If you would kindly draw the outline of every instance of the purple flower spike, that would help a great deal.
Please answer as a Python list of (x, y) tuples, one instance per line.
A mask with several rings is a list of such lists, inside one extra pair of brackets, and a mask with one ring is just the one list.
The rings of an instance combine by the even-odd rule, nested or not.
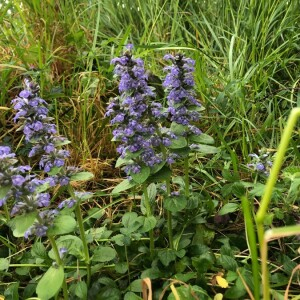
[(168, 72), (162, 85), (166, 88), (168, 103), (168, 112), (169, 112), (171, 121), (186, 126), (186, 132), (182, 135), (193, 134), (197, 135), (202, 134), (200, 130), (191, 124), (191, 122), (199, 121), (200, 115), (194, 108), (200, 105), (195, 97), (195, 93), (194, 88), (195, 84), (193, 75), (195, 62), (189, 58), (185, 58), (182, 54), (172, 55), (168, 54), (164, 56), (164, 60), (170, 60), (173, 64), (164, 68), (164, 72)]
[(131, 52), (134, 45), (127, 45), (126, 50), (123, 56), (114, 59), (110, 62), (115, 66), (114, 71), (115, 76), (119, 81), (119, 88), (120, 96), (113, 99), (110, 103), (107, 108), (106, 116), (111, 117), (111, 124), (117, 127), (113, 130), (114, 140), (120, 142), (117, 150), (122, 158), (128, 158), (128, 162), (124, 168), (127, 175), (136, 174), (140, 172), (143, 166), (153, 167), (163, 161), (160, 147), (171, 145), (170, 135), (160, 133), (160, 128), (156, 122), (166, 117), (166, 112), (164, 112), (161, 104), (153, 101), (156, 96), (153, 88), (148, 85), (148, 74), (145, 70), (143, 60), (138, 58), (133, 58)]

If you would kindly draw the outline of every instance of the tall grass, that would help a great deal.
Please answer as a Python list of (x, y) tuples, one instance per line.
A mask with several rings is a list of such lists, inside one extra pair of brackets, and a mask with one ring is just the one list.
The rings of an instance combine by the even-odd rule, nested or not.
[[(298, 84), (297, 69), (299, 72), (299, 59), (297, 55), (298, 51), (296, 44), (299, 37), (297, 26), (299, 22), (299, 16), (296, 12), (299, 7), (299, 1), (265, 1), (261, 2), (251, 1), (217, 1), (218, 5), (203, 7), (190, 4), (191, 17), (187, 18), (191, 42), (199, 45), (200, 50), (205, 53), (205, 62), (213, 68), (209, 74), (218, 83), (216, 97), (212, 97), (211, 89), (206, 99), (213, 107), (217, 109), (220, 122), (224, 121), (222, 128), (226, 133), (228, 129), (236, 135), (226, 138), (230, 142), (236, 139), (236, 146), (244, 156), (257, 147), (269, 144), (271, 148), (277, 145), (279, 128), (275, 125), (281, 117), (285, 117), (290, 108), (296, 105), (295, 101), (291, 102), (294, 92), (293, 87)], [(242, 135), (241, 139), (235, 138)]]
[[(87, 5), (80, 1), (36, 1), (16, 1), (12, 4), (3, 4), (2, 15), (1, 39), (3, 43), (1, 63), (1, 82), (4, 87), (1, 94), (0, 102), (2, 106), (7, 102), (8, 91), (16, 81), (16, 75), (24, 74), (24, 70), (15, 69), (21, 67), (29, 71), (31, 64), (35, 66), (42, 90), (47, 91), (46, 98), (56, 98), (55, 107), (57, 115), (64, 115), (60, 119), (62, 129), (69, 135), (75, 135), (81, 144), (75, 148), (86, 156), (93, 157), (98, 156), (99, 142), (95, 144), (88, 136), (101, 138), (104, 106), (114, 89), (110, 72), (109, 62), (112, 56), (119, 53), (124, 43), (128, 40), (136, 44), (140, 53), (152, 56), (155, 63), (162, 63), (156, 59), (155, 51), (163, 46), (189, 46), (192, 50), (198, 66), (197, 81), (201, 97), (210, 113), (207, 123), (219, 123), (213, 130), (215, 134), (225, 136), (224, 142), (235, 148), (245, 157), (257, 147), (266, 146), (273, 148), (278, 144), (278, 121), (286, 116), (290, 108), (296, 105), (299, 65), (297, 42), (300, 34), (297, 29), (299, 24), (299, 1), (266, 0), (262, 2), (250, 1), (190, 1), (186, 2), (154, 0), (148, 1), (89, 1)], [(8, 8), (12, 13), (12, 17), (7, 14)], [(70, 127), (70, 117), (74, 126)]]

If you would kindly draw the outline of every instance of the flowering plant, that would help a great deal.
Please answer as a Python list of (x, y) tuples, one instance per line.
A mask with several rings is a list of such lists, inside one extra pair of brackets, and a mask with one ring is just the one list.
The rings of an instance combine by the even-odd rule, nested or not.
[[(55, 236), (62, 235), (72, 232), (76, 226), (76, 222), (79, 228), (83, 251), (81, 258), (85, 261), (87, 270), (87, 285), (89, 285), (91, 273), (89, 252), (80, 209), (80, 201), (90, 198), (92, 194), (75, 192), (69, 182), (76, 180), (88, 180), (94, 176), (88, 172), (82, 172), (79, 168), (66, 166), (66, 160), (69, 156), (69, 151), (59, 148), (69, 142), (63, 137), (57, 135), (56, 125), (52, 123), (52, 118), (48, 117), (48, 109), (46, 101), (38, 96), (39, 86), (26, 78), (25, 88), (12, 102), (16, 111), (14, 121), (19, 123), (27, 144), (31, 145), (31, 149), (28, 154), (29, 160), (34, 156), (39, 157), (39, 168), (41, 169), (39, 177), (29, 165), (19, 165), (16, 156), (8, 146), (0, 146), (0, 206), (4, 206), (8, 223), (13, 230), (14, 236), (27, 238), (36, 236), (38, 238), (47, 237), (51, 244), (54, 254), (53, 258), (58, 268), (50, 267), (37, 286), (37, 294), (41, 297), (48, 299), (56, 294), (59, 289), (63, 287), (64, 298), (68, 299), (67, 285), (64, 279), (64, 264), (63, 260), (69, 250), (64, 247), (58, 248)], [(57, 198), (51, 189), (58, 184), (67, 188), (71, 197), (57, 205), (50, 200)], [(57, 277), (56, 284), (50, 291), (45, 288), (48, 282), (53, 276)], [(70, 212), (59, 212), (65, 208), (75, 210), (76, 221)], [(12, 208), (10, 212), (7, 204), (12, 202)]]

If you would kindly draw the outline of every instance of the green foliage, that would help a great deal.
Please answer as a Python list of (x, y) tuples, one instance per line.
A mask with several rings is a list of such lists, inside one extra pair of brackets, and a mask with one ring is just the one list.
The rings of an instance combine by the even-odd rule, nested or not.
[(175, 196), (171, 197), (168, 197), (164, 199), (164, 208), (172, 212), (178, 212), (182, 210), (186, 207), (188, 202), (185, 196)]
[(85, 181), (90, 180), (95, 176), (90, 172), (78, 172), (80, 173), (76, 173), (76, 174), (71, 176), (71, 181)]
[(141, 184), (145, 182), (150, 175), (150, 167), (145, 166), (144, 165), (141, 169), (140, 173), (136, 174), (133, 174), (131, 175), (133, 179), (136, 183)]
[[(255, 283), (255, 277), (261, 279), (260, 270), (253, 268), (254, 251), (257, 247), (254, 214), (261, 205), (268, 185), (266, 176), (252, 173), (246, 166), (249, 154), (262, 147), (275, 151), (279, 143), (290, 109), (300, 105), (299, 78), (299, 1), (268, 0), (264, 1), (210, 1), (113, 0), (95, 1), (26, 1), (5, 1), (0, 8), (1, 29), (0, 70), (0, 143), (16, 146), (17, 152), (25, 163), (27, 150), (12, 120), (10, 101), (19, 93), (23, 76), (30, 76), (40, 83), (42, 95), (50, 104), (50, 114), (54, 119), (60, 134), (67, 136), (70, 141), (65, 144), (72, 152), (70, 161), (82, 166), (85, 171), (72, 176), (72, 185), (95, 193), (93, 199), (82, 198), (75, 209), (65, 209), (48, 232), (58, 249), (68, 248), (67, 255), (60, 260), (52, 243), (43, 238), (33, 242), (22, 237), (37, 218), (36, 213), (12, 218), (8, 213), (12, 203), (7, 203), (0, 215), (0, 272), (1, 280), (0, 295), (13, 299), (64, 297), (64, 279), (71, 299), (142, 299), (142, 278), (150, 277), (155, 300), (163, 294), (165, 299), (177, 299), (170, 287), (171, 282), (181, 299), (218, 299), (246, 299), (250, 290), (256, 299), (260, 299), (260, 286)], [(142, 172), (120, 182), (120, 174), (113, 171), (112, 166), (121, 167), (128, 162), (120, 158), (115, 162), (116, 149), (110, 142), (112, 133), (104, 114), (107, 101), (118, 93), (112, 74), (111, 59), (120, 54), (127, 41), (135, 43), (137, 57), (145, 58), (147, 70), (158, 77), (158, 82), (151, 83), (157, 90), (159, 102), (165, 101), (161, 80), (164, 75), (161, 68), (165, 63), (161, 58), (166, 52), (185, 52), (196, 60), (196, 71), (197, 98), (202, 102), (200, 127), (205, 133), (198, 136), (181, 137), (172, 142), (172, 150), (186, 158), (189, 165), (189, 185), (181, 165), (170, 167), (162, 163), (150, 172), (148, 167), (143, 167)], [(299, 218), (299, 138), (297, 130), (293, 130), (285, 155), (285, 165), (270, 195), (270, 201), (263, 222), (263, 227), (295, 226)], [(297, 264), (298, 238), (286, 236), (280, 240), (269, 240), (269, 257), (264, 261), (270, 268), (270, 292), (274, 298), (283, 299), (283, 294), (291, 278), (290, 296), (297, 295), (299, 288), (297, 277), (291, 275)], [(65, 199), (66, 189), (62, 186), (51, 200), (51, 207), (57, 207), (57, 200)], [(244, 223), (241, 213), (241, 200), (246, 195), (249, 214)], [(180, 191), (180, 196), (171, 196), (161, 188), (164, 181), (169, 181), (171, 190)], [(219, 273), (230, 285), (222, 289), (216, 279)], [(184, 127), (173, 122), (170, 127), (177, 134), (183, 133)], [(0, 186), (0, 199), (4, 198), (11, 186)], [(79, 228), (77, 208), (86, 217)], [(149, 243), (152, 231), (155, 248), (152, 254)], [(148, 200), (141, 191), (140, 184), (147, 186)], [(297, 229), (289, 227), (290, 234), (297, 234)], [(41, 192), (49, 189), (49, 184), (39, 188)], [(169, 240), (170, 227), (173, 235), (173, 244)], [(199, 146), (192, 151), (189, 147), (192, 143)], [(253, 228), (245, 234), (244, 226)], [(52, 169), (50, 174), (58, 173), (58, 169)], [(274, 237), (283, 232), (273, 231)], [(168, 213), (171, 221), (168, 228)]]
[(62, 283), (64, 279), (64, 270), (62, 266), (51, 266), (47, 271), (39, 282), (36, 291), (39, 298), (47, 300), (51, 298), (58, 292), (61, 287)]
[(124, 180), (116, 186), (114, 188), (112, 191), (112, 194), (117, 194), (127, 190), (135, 186), (137, 184), (133, 182), (128, 180), (129, 179), (126, 179)]
[(56, 217), (54, 221), (53, 227), (49, 228), (47, 233), (50, 235), (61, 235), (66, 234), (71, 232), (75, 229), (76, 225), (76, 221), (72, 216), (66, 215), (61, 215), (57, 217)]
[(12, 220), (9, 223), (9, 224), (13, 231), (14, 236), (17, 237), (23, 237), (24, 235), (24, 234), (34, 222), (37, 216), (37, 212), (33, 212), (31, 213), (18, 216), (17, 216)]

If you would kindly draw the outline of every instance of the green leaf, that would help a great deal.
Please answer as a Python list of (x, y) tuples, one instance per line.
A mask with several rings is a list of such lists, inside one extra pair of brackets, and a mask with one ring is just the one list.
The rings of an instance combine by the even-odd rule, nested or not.
[(9, 267), (9, 260), (5, 258), (0, 258), (0, 271), (7, 270)]
[(238, 174), (227, 169), (223, 169), (222, 171), (222, 175), (224, 178), (226, 180), (230, 182), (235, 182), (239, 181), (240, 177), (239, 179), (239, 174)]
[(170, 128), (171, 131), (177, 135), (182, 135), (186, 130), (186, 126), (179, 124), (175, 122), (172, 122)]
[(215, 154), (220, 152), (220, 149), (216, 147), (207, 145), (197, 144), (197, 148), (193, 149), (194, 151), (199, 152), (205, 154)]
[(186, 236), (183, 235), (178, 238), (180, 238), (179, 242), (175, 242), (178, 243), (177, 250), (180, 250), (186, 248), (191, 242), (190, 238)]
[(172, 178), (172, 183), (179, 185), (182, 189), (183, 188), (185, 187), (185, 182), (183, 177), (181, 176), (177, 176)]
[(155, 184), (153, 183), (151, 183), (147, 188), (148, 195), (149, 199), (150, 202), (154, 202), (156, 198), (157, 193), (157, 189)]
[(177, 212), (183, 210), (187, 205), (187, 200), (185, 196), (171, 196), (173, 197), (169, 197), (165, 198), (164, 203), (164, 208), (172, 212)]
[(123, 180), (121, 183), (120, 183), (112, 190), (111, 194), (118, 194), (123, 191), (127, 190), (135, 186), (137, 184), (133, 181), (129, 181), (128, 179)]
[(253, 196), (259, 196), (259, 197), (263, 195), (265, 190), (265, 186), (267, 185), (258, 182), (258, 183), (255, 184), (254, 188), (250, 191), (250, 195)]
[(165, 166), (166, 162), (164, 161), (159, 164), (155, 165), (151, 168), (151, 174), (154, 174), (158, 172)]
[(171, 176), (171, 171), (169, 167), (165, 166), (164, 167), (154, 174), (149, 177), (148, 182), (160, 182), (164, 181)]
[(94, 174), (90, 172), (81, 172), (77, 173), (71, 176), (70, 179), (72, 181), (86, 181), (92, 179), (94, 176)]
[(185, 148), (177, 149), (173, 149), (173, 151), (172, 152), (178, 155), (182, 158), (188, 157), (191, 152), (191, 151), (190, 147), (183, 147)]
[[(273, 289), (271, 289), (270, 294), (273, 296), (272, 299), (280, 300), (284, 300), (286, 299), (284, 295), (284, 293), (283, 295), (281, 291), (281, 293)], [(295, 300), (297, 300), (297, 298), (292, 298)]]
[(57, 174), (61, 171), (62, 167), (52, 167), (50, 171), (46, 173), (49, 175), (53, 176)]
[(189, 141), (190, 139), (191, 143), (208, 144), (214, 144), (214, 138), (206, 134), (203, 133), (199, 135), (193, 135), (189, 136)]
[(97, 207), (91, 207), (87, 212), (91, 219), (99, 219), (105, 214), (105, 210), (104, 209), (100, 209)]
[(130, 291), (131, 292), (127, 292), (124, 297), (124, 300), (143, 300), (143, 299), (134, 293)]
[[(83, 245), (82, 241), (79, 237), (72, 235), (63, 235), (56, 239), (56, 243), (58, 248), (62, 248), (64, 247), (68, 249), (68, 254), (73, 255), (76, 257), (81, 259), (83, 256)], [(50, 258), (55, 259), (55, 257), (53, 249), (51, 249), (48, 254)]]
[(222, 207), (218, 213), (218, 215), (224, 215), (230, 213), (231, 213), (240, 209), (240, 205), (236, 203), (228, 203), (226, 204)]
[(68, 140), (65, 140), (61, 141), (57, 141), (55, 142), (55, 146), (60, 147), (71, 143), (72, 142)]
[(176, 257), (176, 251), (171, 249), (165, 249), (158, 252), (158, 257), (164, 266), (168, 266), (170, 262), (175, 261)]
[[(297, 267), (297, 263), (293, 261), (290, 257), (286, 255), (282, 255), (281, 262), (283, 266), (283, 269), (286, 274), (291, 274), (296, 267)], [(283, 228), (284, 230), (284, 227)]]
[(199, 275), (200, 274), (204, 274), (213, 266), (215, 259), (214, 255), (209, 251), (206, 252), (197, 257), (192, 257), (192, 264), (196, 269)]
[(75, 295), (81, 299), (87, 299), (87, 287), (86, 282), (82, 281), (78, 281), (76, 284), (75, 289)]
[(137, 280), (132, 281), (128, 288), (130, 291), (135, 292), (142, 292), (142, 279), (135, 279)]
[(177, 273), (174, 277), (174, 278), (184, 282), (187, 282), (191, 280), (192, 279), (196, 279), (197, 277), (197, 273), (195, 272), (191, 272), (187, 273)]
[(131, 173), (131, 176), (134, 181), (139, 184), (141, 184), (145, 182), (148, 178), (150, 175), (150, 167), (146, 166), (144, 166), (142, 167), (140, 172), (135, 174)]
[(125, 262), (120, 262), (115, 264), (115, 269), (117, 273), (121, 274), (125, 274), (128, 270), (128, 264)]
[(125, 227), (129, 228), (133, 226), (137, 220), (138, 218), (138, 217), (137, 213), (133, 212), (127, 212), (123, 215), (122, 219), (122, 223), (124, 226)]
[(53, 226), (48, 229), (47, 234), (52, 235), (61, 235), (69, 233), (73, 231), (76, 227), (76, 222), (74, 218), (68, 215), (60, 215), (56, 217), (54, 221)]
[(132, 160), (127, 158), (123, 158), (120, 156), (117, 160), (115, 166), (116, 168), (127, 164), (131, 162), (132, 162)]
[(141, 275), (141, 278), (145, 278), (149, 277), (151, 279), (155, 279), (162, 278), (163, 274), (159, 269), (160, 268), (153, 266), (155, 267), (153, 267), (149, 269), (144, 270)]
[(111, 239), (111, 241), (115, 242), (117, 245), (121, 246), (128, 245), (126, 246), (130, 245), (131, 240), (129, 239), (131, 238), (123, 234), (118, 234), (114, 236)]
[(43, 260), (47, 259), (47, 252), (45, 247), (41, 242), (37, 241), (36, 241), (32, 247), (31, 250), (31, 255), (36, 258)]
[(97, 296), (96, 300), (117, 300), (121, 299), (121, 292), (118, 288), (112, 287), (104, 287), (100, 289), (97, 295)]
[(0, 189), (0, 199), (4, 198), (7, 194), (11, 188), (11, 185), (7, 186), (1, 186)]
[(241, 197), (245, 195), (246, 194), (246, 190), (244, 186), (241, 182), (235, 182), (234, 184), (233, 182), (232, 188), (232, 192), (235, 196), (240, 198)]
[(39, 298), (46, 300), (51, 298), (55, 296), (60, 289), (62, 285), (64, 278), (64, 270), (62, 266), (58, 266), (54, 267), (52, 265), (47, 271), (39, 282), (37, 286), (36, 292)]
[(5, 288), (4, 297), (5, 295), (4, 299), (7, 300), (19, 300), (19, 290), (18, 292), (19, 287), (19, 283), (12, 283), (11, 285), (10, 283), (6, 289)]
[(225, 270), (236, 271), (237, 267), (238, 267), (237, 263), (233, 257), (226, 255), (221, 255), (218, 259), (218, 263), (222, 265), (222, 266)]
[(47, 182), (43, 184), (38, 186), (35, 190), (36, 193), (41, 193), (49, 189), (50, 185), (49, 182)]
[(147, 232), (154, 228), (155, 227), (157, 222), (155, 217), (153, 216), (146, 217), (142, 216), (140, 216), (139, 218), (138, 216), (139, 222), (143, 224), (142, 228), (138, 231), (140, 232)]
[(195, 233), (193, 237), (192, 244), (195, 245), (207, 245), (211, 244), (214, 239), (215, 235), (215, 230), (210, 229), (203, 224), (197, 224), (195, 227)]
[(99, 262), (108, 262), (112, 260), (116, 257), (117, 253), (113, 248), (106, 246), (99, 246), (94, 252), (94, 254), (92, 258), (92, 261)]
[(29, 228), (31, 226), (32, 226), (36, 218), (37, 214), (37, 212), (34, 212), (26, 214), (18, 216), (17, 216), (9, 222), (9, 226), (11, 227), (13, 231), (13, 235), (16, 237), (23, 237), (25, 233)]
[(182, 249), (177, 251), (176, 252), (176, 256), (180, 258), (183, 258), (185, 256), (186, 252), (186, 250)]
[[(208, 297), (207, 292), (203, 289), (201, 287), (195, 286), (185, 285), (183, 286), (175, 286), (179, 299), (190, 300), (198, 299), (205, 300), (211, 299), (212, 298)], [(178, 299), (174, 296), (173, 292), (171, 292), (168, 297), (167, 300), (173, 300)]]
[(224, 299), (235, 299), (233, 300), (239, 299), (245, 295), (246, 294), (246, 290), (245, 290), (244, 286), (243, 286), (239, 283), (239, 279), (238, 279), (236, 284), (232, 287), (227, 290), (226, 291), (224, 295), (226, 298)]
[(168, 147), (171, 149), (179, 149), (183, 148), (187, 146), (187, 141), (185, 137), (181, 136), (176, 139), (173, 139), (171, 145)]
[(31, 296), (35, 294), (36, 290), (37, 282), (35, 277), (34, 279), (33, 279), (29, 281), (28, 282), (24, 289), (23, 296), (22, 294), (23, 298), (24, 299), (28, 300), (30, 299), (34, 300), (34, 298), (30, 298)]
[(20, 267), (15, 269), (16, 274), (23, 276), (29, 274), (30, 270), (30, 268), (28, 267)]
[(109, 230), (108, 231), (106, 226), (102, 226), (104, 227), (89, 228), (87, 236), (89, 237), (89, 241), (87, 242), (92, 242), (96, 240), (96, 241), (102, 239), (109, 238), (109, 237), (112, 233), (113, 232)]

